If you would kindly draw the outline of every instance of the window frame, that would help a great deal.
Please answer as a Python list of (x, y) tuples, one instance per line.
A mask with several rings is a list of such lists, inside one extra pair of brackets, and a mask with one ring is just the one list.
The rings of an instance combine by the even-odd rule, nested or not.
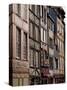
[[(34, 65), (31, 65), (31, 61), (32, 62), (30, 58), (30, 67), (33, 68), (39, 68), (40, 56), (39, 57), (40, 52), (37, 50), (35, 50), (32, 48), (29, 49), (33, 51), (33, 60), (32, 58), (33, 62), (32, 64)], [(38, 54), (38, 67), (36, 64), (36, 51)], [(30, 55), (31, 55), (31, 54), (30, 53)]]
[[(42, 26), (41, 28), (41, 41), (45, 43), (46, 43), (46, 31)], [(45, 33), (44, 34), (44, 32), (45, 32)]]
[(49, 16), (48, 19), (48, 24), (47, 22), (48, 26), (48, 29), (54, 32), (55, 26), (54, 22)]
[(53, 67), (54, 64), (53, 63), (53, 58), (51, 57), (49, 57), (49, 64), (50, 70), (53, 70), (54, 65)]
[[(26, 43), (26, 47), (25, 44), (23, 44), (23, 47), (25, 47), (25, 49), (23, 50), (23, 52), (24, 52), (24, 50), (25, 50), (25, 53), (23, 53), (23, 60), (27, 60), (27, 57), (28, 55), (27, 52), (28, 52), (28, 47), (27, 47), (27, 33), (26, 32), (23, 32), (24, 35), (23, 35), (23, 38), (25, 37), (26, 38), (26, 41), (24, 40), (23, 43)], [(25, 35), (25, 36), (24, 36)], [(26, 49), (26, 50), (25, 49)], [(25, 56), (24, 56), (25, 55)]]
[[(16, 57), (17, 59), (21, 59), (21, 29), (19, 27), (16, 26)], [(18, 37), (17, 34), (18, 34), (18, 31), (19, 31), (20, 35), (19, 36), (20, 36), (19, 38), (20, 38), (19, 40), (20, 40), (18, 43)], [(20, 52), (20, 55), (19, 55), (19, 52)], [(19, 30), (17, 31), (17, 30)], [(20, 44), (19, 44), (20, 43)], [(20, 46), (19, 45), (20, 45)], [(19, 49), (20, 48), (20, 49)]]
[(17, 4), (17, 13), (20, 18), (21, 15), (21, 4)]
[(57, 71), (58, 67), (58, 59), (55, 58), (55, 66), (56, 64), (55, 68)]

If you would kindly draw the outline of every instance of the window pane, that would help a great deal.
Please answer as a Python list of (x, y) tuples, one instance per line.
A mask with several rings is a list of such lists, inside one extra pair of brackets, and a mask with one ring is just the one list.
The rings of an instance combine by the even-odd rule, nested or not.
[(38, 4), (37, 9), (37, 16), (40, 16), (40, 6)]
[(53, 47), (53, 39), (49, 38), (49, 45), (52, 49)]
[(37, 16), (37, 5), (35, 5), (35, 13)]
[(54, 31), (54, 25), (53, 21), (49, 18), (48, 19), (48, 28), (53, 31)]
[(33, 66), (34, 54), (34, 53), (32, 49), (30, 49), (30, 66)]
[(46, 9), (44, 7), (44, 24), (46, 24)]
[(32, 10), (35, 14), (35, 5), (32, 5)]
[(50, 69), (53, 69), (53, 58), (51, 56), (49, 59), (50, 67)]
[(35, 30), (34, 31), (35, 28), (33, 23), (31, 21), (30, 24), (30, 37), (33, 38), (34, 38)]
[(35, 15), (35, 22), (39, 27), (39, 20)]
[(55, 66), (54, 64), (56, 70), (57, 68), (58, 70), (58, 59), (55, 58)]
[(42, 50), (41, 52), (41, 66), (45, 65), (44, 64), (44, 55)]
[(13, 79), (13, 86), (18, 86), (18, 79)]
[(40, 48), (40, 44), (37, 42), (35, 42), (35, 47), (38, 51)]
[(49, 30), (50, 28), (49, 17), (47, 20), (47, 26)]
[(24, 20), (27, 21), (27, 5), (24, 5)]
[(52, 21), (51, 25), (52, 23), (51, 27), (52, 25), (51, 30), (54, 31), (54, 23)]
[(24, 78), (23, 83), (23, 85), (28, 85), (29, 81), (28, 83), (28, 78)]
[(27, 60), (27, 35), (24, 31), (23, 38), (23, 59), (26, 60)]
[(36, 40), (39, 41), (39, 31), (38, 27), (35, 26), (35, 28)]
[(19, 80), (19, 85), (22, 86), (23, 84), (23, 79), (21, 77)]
[(21, 31), (17, 26), (16, 28), (16, 51), (17, 57), (19, 57), (20, 59), (21, 55)]
[(34, 20), (34, 15), (31, 11), (30, 13), (30, 18), (33, 22)]
[(41, 28), (41, 41), (43, 41), (43, 28)]
[(44, 29), (44, 42), (46, 42), (46, 31)]
[(34, 24), (30, 23), (30, 37), (33, 37), (33, 25)]
[(21, 15), (21, 5), (19, 4), (17, 4), (17, 12), (20, 17)]
[(42, 5), (42, 17), (43, 19), (44, 11), (44, 7)]
[(38, 66), (38, 52), (35, 53), (35, 54), (36, 66), (37, 68)]

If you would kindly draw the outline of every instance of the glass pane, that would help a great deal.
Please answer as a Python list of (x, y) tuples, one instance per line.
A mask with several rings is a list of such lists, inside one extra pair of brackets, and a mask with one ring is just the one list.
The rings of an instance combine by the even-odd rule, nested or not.
[(45, 65), (44, 64), (44, 55), (42, 50), (41, 52), (41, 66)]
[(39, 24), (39, 20), (35, 15), (35, 22), (38, 26)]
[(43, 41), (43, 28), (41, 28), (41, 41)]
[(13, 79), (13, 84), (14, 86), (18, 86), (18, 79)]
[(34, 20), (34, 15), (31, 11), (30, 13), (30, 18), (33, 22)]
[(51, 56), (49, 59), (50, 67), (50, 69), (53, 69), (53, 58)]
[(23, 85), (23, 81), (21, 77), (19, 80), (19, 85), (22, 86)]
[(38, 67), (38, 52), (36, 52), (35, 54), (36, 60), (35, 58), (36, 62), (36, 67)]
[(33, 25), (34, 24), (30, 23), (30, 37), (34, 38), (33, 37)]
[(24, 12), (24, 18), (23, 18), (26, 22), (27, 20), (27, 5), (23, 5), (24, 10), (23, 8)]
[(46, 9), (44, 7), (44, 24), (46, 24)]
[(33, 65), (34, 53), (32, 49), (30, 49), (30, 66), (34, 66)]
[(19, 57), (20, 59), (21, 55), (21, 31), (17, 26), (16, 31), (16, 51), (17, 57)]
[(39, 50), (40, 48), (40, 44), (36, 42), (35, 43), (35, 48)]
[(44, 42), (46, 42), (46, 34), (44, 29)]
[(39, 41), (39, 28), (35, 26), (36, 38), (37, 41)]
[(35, 13), (37, 16), (37, 5), (35, 5)]
[(24, 78), (23, 83), (23, 85), (28, 85), (29, 81), (28, 83), (28, 78)]
[(21, 15), (21, 5), (19, 4), (17, 4), (17, 12), (20, 17)]
[(54, 23), (52, 21), (52, 31), (54, 31)]
[(27, 60), (27, 35), (25, 32), (24, 32), (23, 36), (24, 34), (23, 39), (23, 59), (26, 60)]

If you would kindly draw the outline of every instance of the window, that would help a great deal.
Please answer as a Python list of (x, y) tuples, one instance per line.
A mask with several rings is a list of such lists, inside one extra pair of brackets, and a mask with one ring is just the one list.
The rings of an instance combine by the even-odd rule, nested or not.
[(24, 79), (22, 78), (14, 78), (13, 81), (13, 86), (22, 86), (24, 82)]
[(17, 26), (16, 28), (16, 52), (17, 58), (21, 58), (21, 31)]
[(51, 26), (51, 30), (54, 31), (54, 23), (52, 21)]
[(30, 22), (30, 30), (29, 35), (31, 38), (37, 40), (35, 41), (39, 41), (39, 33), (40, 35), (39, 27), (32, 22)]
[(49, 38), (49, 45), (52, 49), (53, 47), (53, 39)]
[(35, 13), (39, 18), (40, 14), (40, 6), (39, 5), (35, 5)]
[(41, 12), (42, 16), (42, 23), (43, 21), (45, 25), (46, 23), (46, 7), (45, 9), (42, 5), (42, 11), (41, 9), (42, 13)]
[(53, 58), (51, 57), (49, 57), (49, 62), (51, 71), (53, 68)]
[(48, 20), (48, 29), (51, 29), (49, 30), (54, 31), (54, 23), (49, 17)]
[(9, 14), (11, 14), (13, 9), (13, 5), (11, 3), (9, 6)]
[(13, 80), (13, 86), (18, 86), (18, 79), (16, 78), (14, 79)]
[(19, 4), (17, 4), (17, 13), (20, 17), (21, 15), (21, 5)]
[(34, 23), (30, 22), (30, 33), (29, 33), (31, 38), (33, 38), (34, 28), (33, 24)]
[(43, 35), (44, 39), (44, 42), (46, 42), (46, 31), (44, 29), (44, 37)]
[(58, 50), (60, 50), (60, 43), (59, 45), (60, 41), (61, 40), (57, 39), (58, 43)]
[(36, 25), (35, 27), (35, 36), (37, 41), (39, 41), (39, 29)]
[(44, 11), (44, 7), (42, 5), (42, 17), (43, 19)]
[(48, 59), (48, 55), (46, 51), (45, 52), (45, 59)]
[(64, 70), (64, 58), (60, 57), (60, 63), (59, 61), (60, 66), (60, 70)]
[(41, 28), (41, 41), (43, 41), (43, 28)]
[(62, 27), (62, 36), (64, 36), (64, 27)]
[(39, 55), (37, 51), (35, 53), (35, 61), (36, 67), (38, 67)]
[(31, 48), (30, 51), (30, 55), (29, 53), (30, 57), (30, 66), (33, 67), (34, 65), (34, 52)]
[(58, 49), (58, 45), (55, 45), (56, 49), (57, 51)]
[(32, 10), (35, 14), (35, 5), (32, 5)]
[(24, 31), (23, 38), (23, 59), (26, 60), (27, 60), (27, 35)]
[(18, 80), (19, 84), (18, 82), (19, 86), (21, 86), (23, 85), (23, 80), (24, 79), (20, 78)]
[(27, 5), (24, 5), (24, 20), (27, 21)]
[(41, 41), (46, 42), (46, 32), (42, 27), (41, 30)]
[(28, 79), (29, 78), (24, 78), (23, 83), (23, 85), (28, 85), (29, 84)]
[(38, 62), (39, 64), (39, 52), (35, 50), (31, 49), (30, 50), (30, 57), (29, 55), (30, 59), (30, 66), (33, 67), (38, 67), (39, 66)]
[(50, 20), (48, 17), (47, 22), (47, 26), (49, 30), (51, 28), (50, 25), (51, 27), (50, 23), (51, 25)]
[(58, 69), (58, 59), (55, 58), (55, 69)]
[(62, 52), (64, 53), (64, 42), (63, 41), (59, 41), (61, 42), (61, 49), (60, 47), (61, 51)]
[(37, 9), (37, 16), (40, 16), (40, 6), (38, 4)]
[(60, 52), (62, 51), (61, 44), (62, 46), (62, 41), (60, 40), (59, 39), (59, 44)]
[(44, 55), (42, 50), (41, 53), (41, 66), (44, 66)]
[(44, 63), (47, 58), (48, 60), (47, 52), (45, 51), (41, 51), (41, 66), (42, 66), (46, 65)]
[(46, 9), (44, 7), (44, 24), (46, 24)]

